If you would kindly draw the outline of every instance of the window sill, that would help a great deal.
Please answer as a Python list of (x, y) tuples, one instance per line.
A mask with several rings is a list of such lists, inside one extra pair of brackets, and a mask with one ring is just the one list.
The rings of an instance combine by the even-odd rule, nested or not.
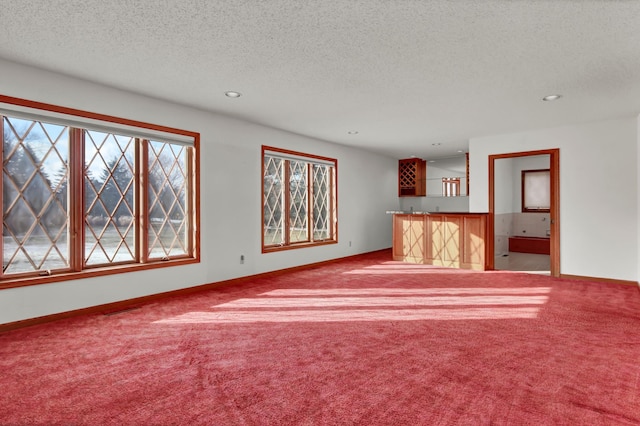
[(273, 246), (263, 247), (262, 253), (267, 253), (283, 251), (304, 248), (320, 246), (328, 245), (333, 244), (337, 244), (337, 240), (326, 240), (326, 241), (307, 243), (309, 242), (292, 244), (285, 246), (286, 245), (280, 246)]
[(8, 277), (0, 281), (0, 290), (5, 289), (67, 281), (79, 279), (83, 279), (100, 276), (113, 275), (144, 270), (200, 263), (200, 258), (188, 258), (179, 258), (162, 261), (155, 261), (143, 264), (137, 263), (106, 267), (98, 267), (84, 270), (80, 272), (54, 272), (50, 275), (42, 276), (16, 277)]

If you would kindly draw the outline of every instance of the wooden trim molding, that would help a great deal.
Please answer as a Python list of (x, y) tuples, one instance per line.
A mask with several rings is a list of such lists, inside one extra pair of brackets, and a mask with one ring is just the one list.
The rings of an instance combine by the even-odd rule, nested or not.
[(247, 276), (170, 291), (109, 303), (63, 312), (32, 318), (1, 324), (0, 325), (0, 333), (31, 326), (84, 315), (103, 314), (107, 315), (122, 311), (131, 310), (150, 303), (160, 300), (202, 292), (227, 286), (239, 284), (260, 278), (265, 278), (278, 276), (286, 273), (314, 268), (335, 263), (349, 259), (355, 259), (372, 253), (383, 252), (391, 252), (391, 248), (384, 249), (308, 264)]
[[(495, 194), (495, 160), (501, 159), (543, 155), (550, 155), (550, 184), (551, 188), (550, 228), (551, 232), (550, 241), (550, 268), (552, 277), (560, 277), (560, 198), (560, 150), (557, 148), (540, 150), (488, 155), (489, 168), (488, 172), (489, 184), (489, 210), (487, 244), (487, 249), (490, 254), (495, 253), (494, 246)], [(488, 269), (495, 269), (494, 255), (488, 255)]]
[(193, 138), (199, 137), (199, 133), (171, 127), (153, 124), (145, 122), (123, 118), (105, 114), (95, 113), (83, 110), (55, 105), (51, 104), (14, 97), (4, 95), (0, 95), (0, 103), (15, 105), (30, 108), (47, 111), (101, 121), (158, 131), (168, 133), (177, 134)]
[[(338, 243), (337, 226), (338, 222), (337, 213), (337, 177), (338, 159), (262, 145), (261, 154), (261, 253), (269, 253)], [(282, 221), (283, 231), (283, 240), (281, 244), (275, 244), (267, 245), (265, 239), (265, 172), (265, 157), (279, 158), (284, 162), (283, 195)], [(291, 161), (297, 161), (306, 163), (306, 184), (307, 204), (306, 208), (307, 224), (307, 238), (303, 241), (291, 241), (291, 236), (289, 228), (292, 203), (290, 189), (291, 171), (289, 166)], [(316, 167), (330, 167), (330, 172), (328, 179), (329, 206), (327, 206), (329, 238), (322, 240), (315, 240), (313, 209), (315, 193), (313, 189), (314, 185), (314, 169)]]
[(585, 281), (591, 281), (595, 282), (616, 284), (623, 285), (630, 285), (637, 286), (640, 292), (639, 281), (625, 280), (596, 277), (566, 274), (561, 274), (559, 278), (567, 279)]
[(550, 179), (550, 169), (537, 169), (533, 170), (521, 170), (521, 212), (526, 213), (534, 212), (535, 213), (549, 213), (551, 209), (547, 208), (528, 208), (526, 205), (526, 178), (527, 174), (532, 173), (536, 173), (540, 172), (549, 173), (549, 181)]
[(470, 194), (470, 184), (469, 177), (470, 173), (469, 166), (469, 154), (467, 151), (465, 154), (465, 161), (466, 167), (465, 165), (466, 189), (466, 195), (469, 196)]

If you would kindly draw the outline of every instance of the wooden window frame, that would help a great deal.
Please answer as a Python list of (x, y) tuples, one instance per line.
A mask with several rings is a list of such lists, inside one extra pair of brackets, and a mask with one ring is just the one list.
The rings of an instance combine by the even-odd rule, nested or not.
[[(199, 263), (201, 259), (200, 250), (200, 155), (199, 150), (200, 134), (195, 132), (102, 114), (13, 97), (0, 95), (0, 104), (8, 105), (9, 117), (12, 105), (18, 112), (25, 109), (34, 111), (45, 120), (50, 119), (52, 123), (60, 122), (59, 116), (63, 115), (69, 120), (77, 119), (81, 125), (70, 125), (69, 190), (69, 209), (67, 213), (69, 221), (69, 268), (49, 271), (36, 271), (3, 275), (0, 271), (0, 289), (42, 284), (151, 269)], [(132, 128), (166, 135), (166, 143), (171, 143), (171, 135), (175, 135), (176, 140), (186, 139), (193, 141), (186, 153), (187, 159), (186, 183), (187, 191), (187, 253), (158, 259), (149, 257), (148, 249), (148, 235), (149, 213), (147, 208), (148, 188), (148, 140), (138, 138), (135, 147), (137, 159), (135, 163), (134, 178), (136, 187), (134, 203), (134, 213), (137, 226), (134, 243), (135, 259), (125, 263), (102, 264), (94, 266), (84, 265), (84, 233), (85, 225), (84, 174), (84, 146), (82, 122), (101, 122), (114, 130), (127, 134)], [(4, 245), (0, 244), (0, 255)], [(86, 129), (92, 129), (88, 123)]]
[(524, 213), (550, 213), (550, 208), (530, 208), (526, 207), (525, 202), (525, 178), (527, 173), (533, 173), (546, 172), (550, 175), (550, 169), (535, 169), (531, 170), (521, 170), (521, 211)]
[[(315, 155), (263, 145), (261, 151), (261, 241), (262, 253), (266, 253), (331, 244), (336, 244), (338, 240), (337, 198), (338, 163), (337, 159)], [(265, 198), (264, 184), (265, 172), (265, 156), (269, 156), (269, 153), (274, 153), (273, 157), (279, 157), (284, 159), (284, 183), (282, 191), (285, 199), (283, 206), (283, 244), (265, 245), (265, 216), (264, 212)], [(291, 242), (288, 228), (290, 221), (290, 203), (289, 174), (290, 170), (288, 157), (292, 157), (296, 160), (302, 161), (307, 160), (307, 212), (308, 240)], [(313, 181), (312, 167), (320, 162), (325, 163), (332, 163), (333, 172), (329, 177), (329, 201), (328, 212), (329, 238), (321, 240), (314, 240), (315, 230), (315, 223), (313, 215), (314, 200)]]
[(461, 179), (456, 177), (450, 178), (442, 177), (442, 195), (445, 197), (459, 197), (461, 192)]

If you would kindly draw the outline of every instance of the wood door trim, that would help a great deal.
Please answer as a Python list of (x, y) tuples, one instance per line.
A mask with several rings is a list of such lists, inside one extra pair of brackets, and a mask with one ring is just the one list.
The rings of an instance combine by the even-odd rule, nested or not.
[(487, 265), (490, 270), (495, 269), (495, 196), (495, 160), (501, 159), (522, 157), (544, 155), (550, 155), (550, 196), (551, 200), (550, 215), (550, 228), (551, 232), (550, 239), (550, 274), (554, 277), (560, 277), (560, 193), (560, 185), (559, 181), (560, 173), (560, 152), (559, 148), (541, 150), (517, 152), (491, 155), (488, 156), (489, 168), (489, 213), (487, 243), (488, 260)]

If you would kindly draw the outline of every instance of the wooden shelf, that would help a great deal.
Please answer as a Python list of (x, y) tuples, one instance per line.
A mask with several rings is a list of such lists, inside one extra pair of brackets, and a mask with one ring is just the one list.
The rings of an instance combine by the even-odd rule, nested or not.
[(426, 161), (418, 158), (411, 158), (399, 160), (398, 173), (398, 197), (413, 196), (426, 196)]

